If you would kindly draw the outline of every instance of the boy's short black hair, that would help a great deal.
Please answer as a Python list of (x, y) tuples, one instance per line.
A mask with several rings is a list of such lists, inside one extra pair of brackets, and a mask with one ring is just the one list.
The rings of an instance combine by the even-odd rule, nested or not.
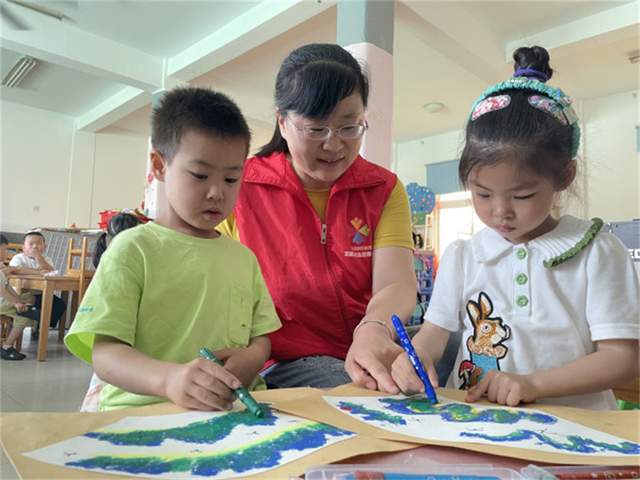
[(23, 242), (30, 236), (38, 236), (42, 238), (44, 243), (45, 241), (46, 243), (46, 239), (45, 237), (41, 232), (37, 231), (32, 231), (28, 232), (24, 235)]
[(167, 162), (171, 161), (176, 152), (185, 133), (190, 130), (196, 130), (226, 139), (240, 139), (245, 141), (247, 145), (246, 153), (248, 154), (251, 134), (245, 119), (237, 105), (225, 95), (212, 90), (203, 88), (189, 87), (185, 88), (177, 88), (168, 92), (161, 100), (159, 105), (153, 109), (151, 121), (151, 140), (153, 148), (161, 154)]
[(8, 240), (7, 239), (4, 235), (0, 233), (0, 245), (6, 245), (8, 244)]

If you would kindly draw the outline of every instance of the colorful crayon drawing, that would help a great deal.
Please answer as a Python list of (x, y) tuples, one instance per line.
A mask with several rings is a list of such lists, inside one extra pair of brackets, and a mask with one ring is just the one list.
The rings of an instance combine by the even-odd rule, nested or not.
[(540, 411), (499, 406), (481, 406), (457, 402), (444, 398), (437, 404), (430, 403), (424, 395), (410, 397), (323, 397), (327, 403), (349, 415), (367, 423), (392, 432), (419, 438), (440, 441), (459, 441), (526, 448), (545, 452), (615, 456), (640, 455), (640, 444), (571, 422)]
[(265, 407), (266, 416), (260, 419), (247, 411), (227, 412), (188, 412), (174, 415), (139, 417), (128, 417), (104, 428), (24, 454), (31, 458), (48, 463), (95, 472), (170, 479), (183, 478), (237, 478), (267, 471), (305, 456), (323, 447), (352, 437), (353, 433), (324, 424), (278, 413)]

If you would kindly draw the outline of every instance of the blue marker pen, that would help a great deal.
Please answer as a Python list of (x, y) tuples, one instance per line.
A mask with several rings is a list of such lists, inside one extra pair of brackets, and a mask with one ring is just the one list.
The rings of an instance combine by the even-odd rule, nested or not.
[(427, 398), (433, 403), (437, 403), (438, 402), (435, 391), (414, 348), (408, 335), (399, 317), (394, 314), (391, 318), (394, 326), (397, 332), (402, 346), (406, 352), (418, 376), (424, 385)]

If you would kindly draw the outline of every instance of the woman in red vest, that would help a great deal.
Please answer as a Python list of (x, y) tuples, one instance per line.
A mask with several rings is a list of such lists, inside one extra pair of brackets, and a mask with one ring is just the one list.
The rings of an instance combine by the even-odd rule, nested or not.
[(242, 189), (233, 214), (220, 228), (254, 250), (283, 325), (278, 332), (271, 334), (272, 358), (277, 362), (265, 378), (270, 387), (309, 386), (327, 388), (352, 381), (359, 385), (392, 393), (399, 392), (389, 373), (391, 363), (402, 350), (396, 343), (390, 316), (393, 312), (406, 319), (413, 313), (416, 296), (416, 282), (413, 270), (409, 204), (404, 187), (393, 173), (362, 158), (358, 153), (367, 127), (365, 113), (368, 97), (368, 81), (359, 64), (346, 50), (334, 44), (311, 44), (296, 49), (283, 61), (276, 80), (275, 95), (277, 125), (272, 140), (245, 164)]

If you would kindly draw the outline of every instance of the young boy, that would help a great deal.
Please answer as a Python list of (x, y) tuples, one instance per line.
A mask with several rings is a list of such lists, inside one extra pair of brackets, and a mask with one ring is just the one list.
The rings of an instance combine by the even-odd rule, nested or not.
[[(100, 410), (137, 406), (169, 400), (182, 407), (203, 410), (230, 409), (234, 390), (242, 385), (255, 387), (257, 374), (271, 352), (267, 334), (278, 329), (280, 324), (254, 256), (247, 248), (217, 232), (214, 228), (231, 213), (239, 191), (244, 162), (248, 152), (250, 131), (238, 107), (226, 96), (205, 89), (186, 88), (170, 91), (152, 114), (152, 151), (150, 156), (153, 174), (166, 188), (156, 221), (120, 233), (112, 242), (103, 257), (65, 342), (70, 351), (82, 359), (93, 364), (96, 374), (107, 383), (100, 395)], [(198, 356), (199, 348), (209, 347), (225, 363), (224, 368)]]
[[(14, 273), (30, 274), (29, 273), (43, 274), (54, 270), (53, 261), (47, 256), (44, 253), (46, 247), (45, 238), (42, 233), (36, 231), (26, 232), (23, 242), (23, 252), (12, 257), (9, 265), (14, 268)], [(66, 305), (62, 298), (54, 295), (50, 323), (50, 328), (55, 328), (66, 309)], [(34, 294), (34, 305), (38, 310), (41, 306), (42, 298), (42, 294)], [(38, 339), (38, 330), (32, 329), (31, 339)], [(40, 327), (38, 323), (36, 327)]]
[[(11, 267), (4, 267), (4, 261), (6, 254), (7, 239), (0, 233), (0, 314), (13, 317), (13, 324), (11, 330), (2, 344), (0, 353), (3, 360), (22, 360), (27, 357), (15, 349), (14, 344), (26, 326), (34, 326), (36, 322), (32, 319), (18, 314), (31, 310), (33, 301), (28, 295), (19, 296), (8, 283), (6, 276), (16, 270)], [(37, 316), (40, 312), (35, 312)]]
[(15, 267), (15, 273), (46, 273), (54, 270), (53, 261), (47, 256), (44, 253), (46, 246), (45, 238), (42, 233), (35, 231), (30, 231), (25, 234), (23, 242), (23, 253), (16, 254), (10, 261), (10, 266)]

